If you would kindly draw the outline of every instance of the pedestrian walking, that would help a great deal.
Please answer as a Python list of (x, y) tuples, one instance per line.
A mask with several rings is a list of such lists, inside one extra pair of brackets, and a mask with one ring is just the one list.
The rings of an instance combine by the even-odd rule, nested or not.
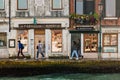
[(71, 55), (70, 59), (73, 59), (74, 54), (76, 56), (76, 60), (78, 60), (79, 59), (77, 49), (77, 45), (76, 41), (73, 41), (72, 51), (73, 49), (72, 53), (72, 57)]
[(37, 54), (36, 59), (40, 58), (39, 57), (39, 52), (42, 56), (43, 59), (44, 57), (43, 50), (43, 46), (40, 40), (38, 41), (37, 50)]
[(22, 55), (24, 59), (26, 59), (23, 53), (24, 46), (23, 45), (20, 40), (19, 42), (18, 40), (18, 53), (17, 57), (19, 58), (20, 52), (21, 54)]

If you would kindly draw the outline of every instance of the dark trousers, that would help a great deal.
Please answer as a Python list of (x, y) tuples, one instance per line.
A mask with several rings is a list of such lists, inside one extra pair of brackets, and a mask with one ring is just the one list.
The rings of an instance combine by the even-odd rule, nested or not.
[(44, 56), (43, 52), (41, 52), (37, 51), (37, 60), (39, 56), (39, 54), (40, 52), (43, 58)]
[(18, 56), (16, 57), (20, 58), (19, 57), (20, 52), (21, 54), (25, 59), (25, 56), (23, 54), (22, 49), (19, 49), (18, 52)]

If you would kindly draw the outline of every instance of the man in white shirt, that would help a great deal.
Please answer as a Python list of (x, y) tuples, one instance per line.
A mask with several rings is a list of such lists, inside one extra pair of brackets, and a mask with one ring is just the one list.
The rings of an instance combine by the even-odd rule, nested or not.
[(43, 58), (44, 57), (43, 50), (43, 46), (40, 40), (39, 41), (37, 47), (37, 54), (36, 59), (38, 59), (39, 55), (40, 52)]

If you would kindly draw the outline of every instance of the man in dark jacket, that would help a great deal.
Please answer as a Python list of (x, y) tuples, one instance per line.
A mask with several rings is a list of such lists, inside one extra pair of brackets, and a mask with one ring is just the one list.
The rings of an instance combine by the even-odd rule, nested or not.
[(21, 55), (22, 55), (24, 59), (26, 59), (25, 56), (24, 57), (22, 50), (23, 52), (23, 45), (20, 40), (19, 42), (18, 40), (18, 53), (17, 57), (19, 58), (19, 54), (21, 53)]
[(74, 55), (76, 56), (76, 60), (80, 59), (79, 58), (77, 50), (77, 45), (76, 41), (73, 41), (72, 52), (72, 56), (69, 58), (72, 59)]

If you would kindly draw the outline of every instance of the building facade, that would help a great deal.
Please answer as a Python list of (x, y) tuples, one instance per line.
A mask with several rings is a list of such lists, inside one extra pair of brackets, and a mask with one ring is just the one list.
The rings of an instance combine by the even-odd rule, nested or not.
[(103, 11), (102, 16), (103, 18), (101, 23), (102, 25), (102, 48), (103, 46), (102, 51), (102, 58), (120, 58), (120, 43), (119, 45), (120, 41), (120, 32), (119, 34), (120, 30), (120, 17), (119, 19), (120, 13), (120, 7), (119, 3), (120, 1), (118, 0), (111, 1), (107, 0), (102, 0), (103, 6)]
[[(120, 1), (118, 0), (110, 1), (112, 0), (71, 0), (70, 5), (70, 14), (72, 14), (71, 17), (70, 25), (71, 29), (69, 31), (71, 34), (71, 39), (73, 39), (74, 37), (75, 40), (79, 38), (80, 38), (81, 52), (84, 56), (84, 58), (99, 58), (103, 59), (108, 58), (116, 58), (114, 59), (120, 58), (120, 44), (119, 46), (120, 41), (119, 41), (120, 36), (119, 32), (120, 26), (120, 18), (119, 20), (120, 12), (120, 8), (119, 3)], [(93, 16), (97, 21), (97, 22), (92, 24), (91, 21), (91, 16)], [(100, 4), (101, 2), (101, 8), (100, 6), (99, 2)], [(102, 8), (101, 9), (101, 10), (98, 9)], [(89, 19), (86, 18), (88, 17)]]
[[(31, 58), (35, 58), (36, 56), (36, 46), (39, 40), (41, 40), (44, 46), (43, 50), (44, 50), (45, 57), (58, 56), (65, 56), (69, 57), (71, 55), (72, 49), (72, 41), (75, 41), (79, 43), (80, 49), (79, 47), (80, 51), (79, 54), (81, 54), (86, 58), (120, 58), (120, 44), (119, 46), (120, 40), (120, 20), (119, 15), (120, 17), (120, 11), (119, 0), (112, 0), (114, 1), (108, 0), (14, 0), (0, 0), (0, 58), (8, 58), (12, 56), (16, 56), (17, 55), (18, 47), (17, 42), (19, 39), (23, 43), (25, 47), (23, 51), (26, 56), (30, 56)], [(102, 4), (102, 10), (100, 13), (99, 9), (99, 5), (100, 1)]]
[(83, 58), (98, 58), (98, 54), (99, 40), (99, 26), (98, 24), (99, 22), (97, 8), (97, 4), (98, 0), (71, 0), (70, 5), (70, 12), (71, 16), (70, 21), (70, 27), (69, 31), (71, 35), (71, 48), (72, 46), (72, 42), (73, 40), (78, 42), (79, 40), (80, 44), (79, 42), (80, 48), (80, 53), (77, 54), (81, 54), (85, 57)]
[(44, 52), (45, 57), (56, 56), (69, 56), (68, 43), (67, 45), (68, 41), (67, 40), (69, 36), (69, 33), (67, 28), (69, 27), (69, 0), (14, 0), (1, 0), (0, 5), (0, 47), (0, 57), (3, 58), (8, 58), (12, 56), (16, 56), (17, 55), (18, 47), (17, 41), (19, 40), (24, 44), (24, 48), (23, 52), (26, 56), (30, 56), (31, 58), (35, 58), (36, 56), (36, 46), (39, 40), (41, 40), (41, 41), (44, 46), (43, 50)]

